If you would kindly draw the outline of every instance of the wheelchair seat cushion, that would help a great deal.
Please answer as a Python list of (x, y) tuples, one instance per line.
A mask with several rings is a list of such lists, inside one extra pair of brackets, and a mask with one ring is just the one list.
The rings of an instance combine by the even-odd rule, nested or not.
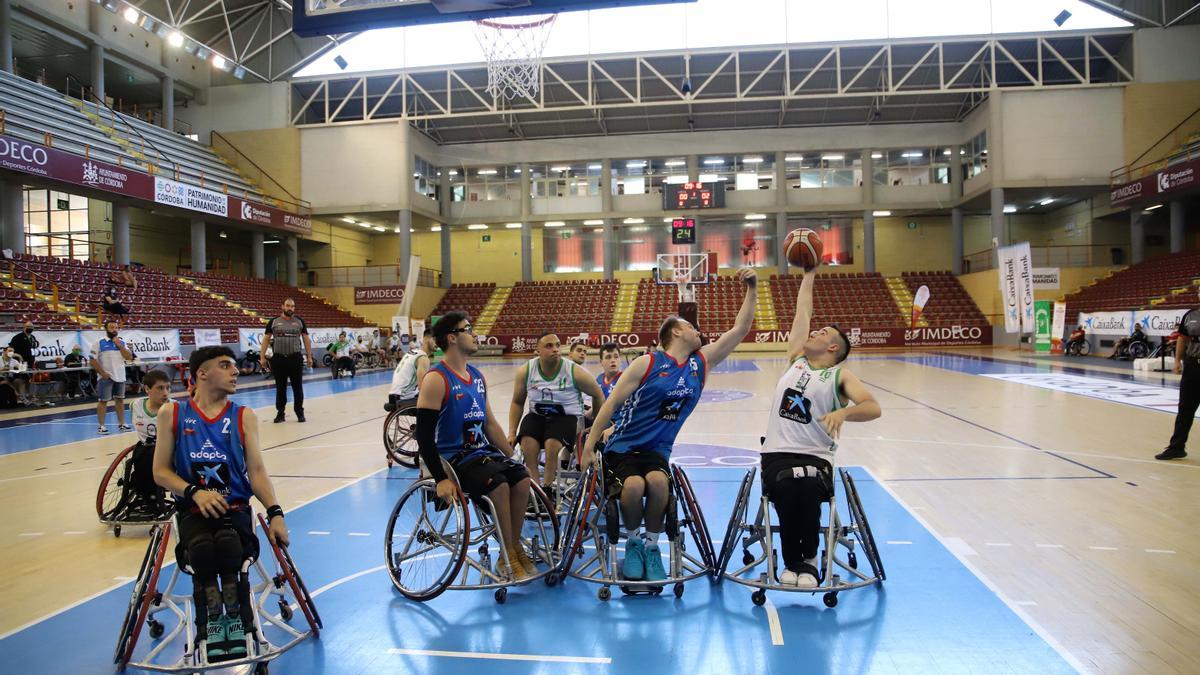
[(495, 452), (476, 457), (453, 465), (460, 487), (467, 496), (477, 498), (489, 493), (501, 484), (515, 485), (529, 476), (528, 470), (519, 462)]
[(242, 544), (243, 560), (257, 561), (260, 554), (260, 543), (254, 531), (250, 509), (227, 512), (226, 517), (214, 519), (205, 517), (199, 514), (186, 513), (177, 515), (178, 543), (175, 550), (176, 558), (181, 569), (189, 573), (193, 573), (187, 553), (188, 545), (198, 536), (205, 534), (212, 534), (225, 527), (232, 527), (237, 533)]
[(796, 453), (775, 452), (762, 454), (762, 466), (761, 477), (764, 492), (770, 497), (770, 487), (781, 485), (780, 477), (781, 473), (796, 475), (796, 468), (808, 469), (806, 475), (819, 477), (825, 492), (825, 499), (831, 498), (834, 494), (833, 466), (825, 459), (811, 455)]
[(604, 453), (603, 458), (604, 464), (606, 493), (611, 497), (619, 496), (623, 488), (624, 481), (630, 477), (637, 476), (643, 477), (654, 471), (659, 471), (670, 477), (670, 468), (667, 458), (656, 452), (632, 452), (628, 453)]

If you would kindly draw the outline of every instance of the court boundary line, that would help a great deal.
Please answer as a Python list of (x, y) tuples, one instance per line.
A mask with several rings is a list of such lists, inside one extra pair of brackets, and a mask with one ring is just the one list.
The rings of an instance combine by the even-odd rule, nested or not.
[(401, 648), (389, 648), (385, 652), (390, 655), (437, 657), (486, 660), (527, 661), (534, 662), (611, 665), (612, 661), (611, 657), (584, 657), (549, 655), (517, 654), (484, 652), (462, 652), (439, 650), (432, 650)]
[(1078, 672), (1088, 672), (1082, 662), (1076, 657), (1055, 637), (1021, 607), (1008, 597), (984, 574), (953, 547), (948, 544), (946, 539), (939, 533), (920, 515), (915, 511), (884, 481), (880, 480), (872, 470), (863, 464), (858, 466), (890, 496), (948, 552), (1002, 602), (1053, 649), (1067, 664)]

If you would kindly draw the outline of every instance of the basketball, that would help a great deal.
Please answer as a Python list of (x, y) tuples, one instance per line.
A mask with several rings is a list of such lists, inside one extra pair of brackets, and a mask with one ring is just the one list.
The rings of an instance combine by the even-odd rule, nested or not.
[(786, 257), (789, 264), (802, 268), (806, 271), (811, 271), (819, 265), (823, 255), (823, 245), (819, 235), (813, 230), (802, 228), (791, 231), (785, 238), (784, 247)]

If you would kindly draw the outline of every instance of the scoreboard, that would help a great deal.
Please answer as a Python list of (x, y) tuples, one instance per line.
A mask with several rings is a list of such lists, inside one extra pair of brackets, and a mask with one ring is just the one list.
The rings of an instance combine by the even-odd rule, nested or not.
[(696, 224), (695, 219), (691, 218), (674, 218), (671, 223), (672, 243), (676, 245), (683, 244), (694, 244)]
[(663, 210), (689, 210), (725, 207), (725, 185), (723, 181), (709, 183), (693, 182), (678, 184), (667, 184), (663, 186)]

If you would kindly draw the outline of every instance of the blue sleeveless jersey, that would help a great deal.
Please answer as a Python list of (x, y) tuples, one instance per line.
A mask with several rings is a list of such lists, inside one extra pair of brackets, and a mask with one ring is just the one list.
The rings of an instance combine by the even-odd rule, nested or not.
[(458, 456), (460, 462), (474, 455), (493, 451), (485, 433), (487, 408), (486, 382), (481, 372), (473, 366), (467, 365), (468, 379), (463, 379), (442, 361), (429, 370), (443, 377), (445, 385), (445, 392), (436, 430), (436, 441), (439, 454), (448, 460)]
[(652, 362), (643, 380), (614, 416), (614, 431), (605, 448), (605, 452), (621, 453), (654, 451), (669, 459), (675, 439), (686, 420), (699, 401), (704, 384), (706, 367), (704, 358), (698, 350), (680, 364), (665, 352), (655, 351), (652, 355)]
[(604, 373), (597, 375), (596, 380), (604, 395), (605, 399), (609, 397), (621, 373), (618, 372), (611, 382), (606, 382)]
[(212, 419), (206, 418), (189, 398), (177, 403), (174, 413), (175, 442), (174, 467), (177, 474), (190, 483), (222, 494), (228, 503), (248, 504), (252, 493), (245, 463), (243, 417), (243, 407), (230, 401), (222, 412)]

